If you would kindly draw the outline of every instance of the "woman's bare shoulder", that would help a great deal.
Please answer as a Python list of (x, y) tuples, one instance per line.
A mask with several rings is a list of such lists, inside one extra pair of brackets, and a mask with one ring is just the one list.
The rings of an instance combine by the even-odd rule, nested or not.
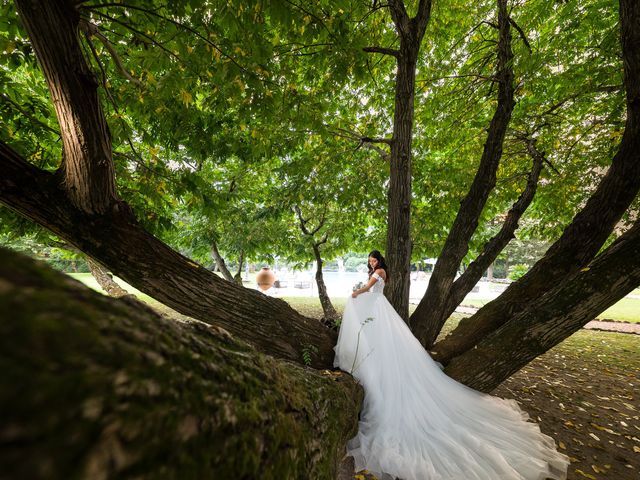
[(375, 273), (379, 275), (382, 279), (386, 281), (386, 273), (384, 269), (380, 268), (375, 270)]

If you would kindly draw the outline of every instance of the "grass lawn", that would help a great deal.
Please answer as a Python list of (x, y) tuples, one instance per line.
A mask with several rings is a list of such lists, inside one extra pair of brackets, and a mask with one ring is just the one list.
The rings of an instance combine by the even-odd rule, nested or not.
[[(624, 298), (608, 309), (596, 317), (602, 320), (621, 321), (635, 323), (640, 323), (640, 298), (628, 298)], [(461, 304), (480, 307), (489, 302), (491, 300), (475, 299), (465, 299)]]

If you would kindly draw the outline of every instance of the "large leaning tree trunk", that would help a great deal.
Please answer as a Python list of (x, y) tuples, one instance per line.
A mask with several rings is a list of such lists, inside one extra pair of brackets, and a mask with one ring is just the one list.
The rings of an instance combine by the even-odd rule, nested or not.
[[(461, 263), (468, 251), (470, 241), (478, 225), (479, 219), (489, 196), (496, 183), (496, 175), (502, 154), (504, 140), (514, 107), (514, 81), (510, 23), (506, 0), (498, 0), (497, 5), (498, 28), (497, 61), (495, 80), (498, 84), (498, 96), (496, 110), (489, 126), (487, 136), (479, 166), (468, 193), (461, 202), (457, 215), (436, 263), (425, 294), (411, 318), (412, 331), (426, 348), (430, 348), (450, 314), (451, 294), (455, 277)], [(484, 253), (484, 257), (479, 260), (485, 267), (480, 270), (480, 275), (495, 258), (511, 237), (506, 234), (499, 237)], [(470, 279), (476, 276), (479, 269), (477, 264), (459, 284), (457, 288), (468, 285)], [(510, 222), (510, 226), (517, 226), (517, 218), (515, 222)], [(525, 210), (517, 209), (515, 213), (520, 214)]]
[(221, 326), (265, 352), (302, 363), (304, 353), (313, 345), (312, 366), (331, 366), (336, 335), (317, 321), (300, 315), (281, 300), (270, 298), (221, 279), (204, 268), (183, 257), (144, 230), (137, 222), (131, 210), (115, 194), (109, 131), (103, 117), (97, 94), (97, 85), (82, 55), (77, 33), (79, 18), (71, 1), (16, 0), (21, 18), (32, 42), (52, 96), (64, 140), (64, 156), (59, 172), (54, 176), (31, 165), (5, 144), (0, 144), (0, 202), (47, 228), (75, 247), (98, 260), (112, 272), (133, 286), (182, 313), (209, 323)]
[(184, 323), (164, 318), (133, 298), (113, 299), (93, 291), (44, 265), (5, 249), (0, 249), (0, 408), (0, 470), (2, 478), (47, 479), (89, 478), (93, 479), (154, 478), (251, 478), (272, 479), (305, 478), (334, 480), (346, 440), (355, 433), (362, 392), (350, 376), (340, 373), (320, 372), (255, 352), (250, 345), (233, 338), (224, 330), (197, 322)]
[(388, 195), (388, 214), (386, 258), (390, 271), (390, 277), (385, 289), (385, 294), (400, 316), (406, 321), (408, 317), (410, 278), (410, 267), (412, 247), (410, 232), (410, 218), (412, 179), (411, 150), (414, 114), (416, 66), (421, 44), (431, 13), (432, 0), (420, 0), (415, 17), (410, 18), (402, 0), (389, 0), (388, 6), (398, 34), (399, 49), (368, 47), (365, 52), (380, 53), (394, 56), (397, 63), (393, 128), (392, 138), (387, 142), (391, 145), (390, 160), (390, 175)]
[(332, 364), (335, 335), (316, 320), (301, 316), (282, 300), (269, 297), (226, 281), (176, 252), (144, 230), (138, 223), (126, 204), (118, 201), (110, 211), (101, 215), (89, 215), (75, 208), (59, 185), (55, 176), (30, 164), (0, 141), (0, 165), (4, 174), (0, 177), (0, 201), (46, 228), (77, 248), (97, 259), (126, 282), (185, 315), (222, 327), (263, 351), (278, 357), (303, 362), (303, 352), (313, 346), (318, 350), (312, 356), (312, 365), (324, 369)]
[(640, 220), (635, 225), (592, 261), (589, 266), (576, 272), (569, 278), (547, 291), (539, 298), (520, 311), (493, 333), (485, 337), (472, 349), (450, 361), (445, 370), (447, 374), (472, 387), (484, 391), (490, 391), (529, 362), (562, 341), (640, 285)]
[(627, 114), (625, 129), (618, 152), (614, 156), (611, 166), (593, 194), (582, 209), (565, 229), (560, 237), (526, 275), (512, 285), (499, 297), (482, 308), (474, 315), (460, 322), (459, 326), (448, 337), (434, 346), (434, 354), (444, 363), (472, 349), (495, 331), (513, 319), (555, 286), (565, 282), (582, 269), (593, 259), (640, 190), (640, 4), (634, 0), (620, 0), (620, 32), (626, 94)]

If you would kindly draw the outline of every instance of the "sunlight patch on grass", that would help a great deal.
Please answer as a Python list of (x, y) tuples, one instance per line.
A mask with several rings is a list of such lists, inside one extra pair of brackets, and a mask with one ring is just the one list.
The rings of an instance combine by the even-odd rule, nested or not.
[[(640, 299), (636, 298), (624, 298), (608, 309), (597, 316), (598, 319), (636, 323), (640, 323)], [(481, 307), (488, 303), (491, 299), (465, 299), (461, 304), (467, 306)]]

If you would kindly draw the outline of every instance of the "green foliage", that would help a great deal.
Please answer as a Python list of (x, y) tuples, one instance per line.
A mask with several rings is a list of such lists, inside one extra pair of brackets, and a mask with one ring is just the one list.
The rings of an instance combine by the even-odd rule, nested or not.
[(519, 279), (526, 274), (527, 271), (529, 270), (530, 266), (525, 264), (515, 264), (510, 267), (509, 272), (509, 276), (508, 278), (514, 281), (518, 280)]
[[(383, 247), (386, 241), (386, 182), (389, 165), (378, 152), (357, 141), (360, 136), (389, 137), (392, 131), (395, 61), (391, 56), (363, 53), (362, 46), (398, 47), (388, 8), (372, 8), (371, 1), (317, 0), (308, 3), (219, 1), (163, 2), (144, 0), (137, 2), (81, 2), (78, 8), (82, 19), (95, 24), (114, 49), (127, 75), (122, 73), (107, 46), (98, 36), (81, 36), (82, 46), (95, 74), (113, 143), (119, 195), (133, 208), (144, 227), (197, 260), (209, 264), (211, 244), (215, 241), (224, 257), (264, 259), (277, 255), (295, 264), (313, 260), (310, 245), (326, 236), (321, 255), (328, 260), (349, 251)], [(467, 261), (499, 230), (504, 215), (522, 191), (531, 165), (521, 137), (532, 136), (553, 166), (544, 168), (536, 198), (522, 220), (518, 238), (543, 242), (556, 238), (605, 172), (623, 133), (624, 111), (616, 1), (565, 2), (534, 0), (513, 6), (511, 14), (527, 41), (513, 28), (514, 65), (517, 103), (505, 144), (496, 187), (482, 215)], [(419, 60), (416, 84), (412, 215), (413, 259), (438, 256), (458, 207), (476, 170), (497, 96), (492, 77), (495, 67), (495, 1), (482, 0), (469, 9), (466, 1), (435, 2)], [(53, 105), (29, 42), (11, 2), (0, 3), (0, 137), (39, 167), (54, 170), (60, 166), (61, 146)], [(3, 209), (1, 231), (33, 235), (39, 230)], [(293, 207), (298, 207), (312, 230), (322, 224), (313, 237), (302, 234)], [(408, 11), (415, 11), (416, 2), (409, 2)]]

